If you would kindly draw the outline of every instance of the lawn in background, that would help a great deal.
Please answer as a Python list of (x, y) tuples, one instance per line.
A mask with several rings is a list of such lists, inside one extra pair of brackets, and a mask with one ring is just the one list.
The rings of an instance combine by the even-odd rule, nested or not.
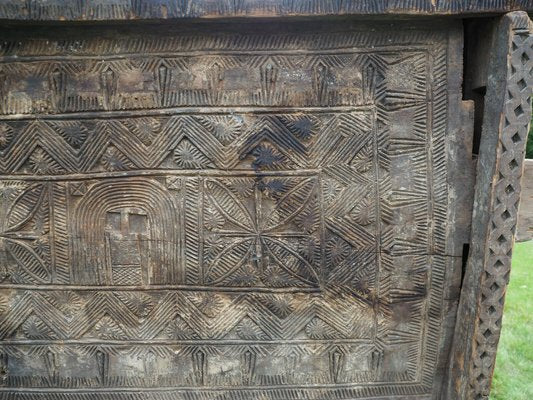
[(533, 400), (533, 241), (516, 243), (513, 250), (512, 265), (510, 280), (505, 301), (502, 330), (498, 350), (490, 400)]

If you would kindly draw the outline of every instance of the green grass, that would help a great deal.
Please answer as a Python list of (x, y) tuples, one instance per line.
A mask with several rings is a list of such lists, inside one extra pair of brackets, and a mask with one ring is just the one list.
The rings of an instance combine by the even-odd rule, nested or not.
[(533, 241), (514, 244), (511, 275), (505, 302), (502, 331), (498, 349), (496, 364), (490, 400), (533, 400)]

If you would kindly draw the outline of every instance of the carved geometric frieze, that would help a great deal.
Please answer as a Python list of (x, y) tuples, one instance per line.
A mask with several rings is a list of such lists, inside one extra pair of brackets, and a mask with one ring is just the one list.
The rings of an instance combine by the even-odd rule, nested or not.
[(3, 49), (0, 133), (0, 362), (7, 371), (0, 392), (30, 398), (113, 394), (114, 398), (130, 398), (135, 390), (147, 398), (216, 399), (286, 399), (311, 398), (343, 399), (378, 396), (431, 395), (440, 355), (440, 336), (449, 334), (443, 324), (445, 293), (454, 283), (446, 280), (447, 270), (457, 257), (447, 252), (448, 192), (446, 147), (452, 132), (448, 131), (448, 68), (459, 74), (457, 66), (446, 64), (453, 24), (432, 29), (408, 23), (399, 30), (344, 30), (332, 33), (212, 34), (201, 32), (189, 37), (176, 34), (90, 37), (69, 45), (61, 40), (28, 38), (21, 47)]

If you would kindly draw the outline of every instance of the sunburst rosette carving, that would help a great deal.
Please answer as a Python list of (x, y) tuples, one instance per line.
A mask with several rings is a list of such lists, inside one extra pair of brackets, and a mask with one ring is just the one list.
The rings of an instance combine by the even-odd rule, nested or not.
[(185, 139), (178, 144), (173, 153), (174, 159), (175, 164), (180, 168), (185, 169), (200, 169), (207, 168), (211, 166), (210, 160), (193, 144), (189, 140)]
[(320, 255), (313, 246), (311, 250), (301, 247), (307, 242), (320, 243), (321, 211), (318, 201), (318, 183), (316, 177), (269, 177), (257, 180), (253, 178), (226, 178), (221, 180), (207, 179), (204, 183), (204, 197), (203, 227), (204, 235), (203, 247), (206, 263), (204, 275), (207, 284), (252, 287), (258, 286), (275, 287), (300, 286), (314, 286), (318, 284), (319, 274)]
[(365, 175), (369, 173), (372, 170), (374, 157), (373, 151), (373, 147), (371, 143), (367, 143), (362, 149), (357, 152), (357, 153), (351, 161), (350, 165), (359, 173)]
[(49, 124), (55, 131), (59, 133), (62, 138), (73, 148), (78, 149), (84, 144), (87, 138), (89, 133), (89, 129), (84, 123), (77, 121), (53, 121)]
[[(2, 316), (8, 309), (9, 304), (9, 300), (8, 296), (4, 294), (0, 294), (0, 316)], [(1, 279), (1, 276), (0, 278)], [(1, 280), (0, 281), (1, 283)]]
[(352, 216), (355, 222), (363, 226), (369, 226), (375, 222), (375, 207), (372, 201), (368, 196), (359, 201), (352, 211)]
[(255, 184), (255, 180), (248, 178), (236, 178), (232, 179), (228, 179), (222, 180), (234, 194), (243, 199), (250, 197), (254, 192)]
[(326, 255), (327, 265), (335, 266), (343, 262), (349, 255), (351, 250), (351, 246), (346, 241), (341, 238), (337, 236), (333, 236), (327, 241), (326, 246)]
[(106, 315), (97, 322), (94, 327), (93, 332), (95, 336), (101, 339), (108, 340), (124, 340), (128, 338), (118, 323), (116, 322), (110, 317)]
[(268, 143), (262, 143), (253, 149), (251, 153), (253, 160), (251, 166), (256, 170), (278, 170), (283, 168), (287, 160), (287, 157), (272, 145)]
[(9, 124), (3, 123), (1, 124), (0, 125), (0, 151), (3, 150), (9, 146), (13, 137), (13, 128)]
[(306, 141), (311, 139), (319, 133), (322, 125), (320, 120), (317, 116), (311, 115), (286, 115), (280, 118), (285, 124), (290, 131), (297, 137), (302, 140)]
[(49, 155), (46, 151), (39, 147), (33, 151), (28, 160), (29, 169), (35, 174), (40, 175), (50, 175), (57, 174), (63, 172), (63, 170), (56, 160)]
[(288, 317), (295, 309), (294, 300), (294, 296), (285, 294), (272, 294), (268, 295), (259, 297), (259, 301), (262, 303), (279, 318), (284, 319)]
[(24, 337), (28, 339), (39, 340), (55, 339), (57, 338), (53, 331), (50, 328), (42, 319), (35, 315), (30, 315), (22, 324), (21, 329)]
[(188, 296), (189, 300), (205, 315), (210, 318), (214, 317), (220, 313), (223, 309), (225, 305), (225, 299), (220, 295), (216, 293), (212, 292), (197, 292)]
[(338, 332), (321, 319), (314, 317), (305, 327), (305, 332), (308, 337), (312, 339), (319, 340), (323, 340), (339, 338), (341, 337), (340, 333)]
[(147, 317), (154, 308), (155, 306), (155, 302), (151, 295), (139, 292), (117, 292), (116, 295), (126, 306), (126, 307), (138, 317), (143, 318)]
[(71, 320), (75, 318), (82, 309), (85, 304), (86, 304), (82, 297), (73, 291), (68, 291), (56, 291), (43, 294), (43, 296), (63, 314), (67, 319)]
[(340, 184), (333, 179), (325, 177), (322, 182), (322, 194), (324, 205), (328, 206), (334, 202), (342, 192), (343, 188)]
[(208, 116), (199, 116), (195, 117), (200, 123), (206, 129), (223, 145), (228, 145), (238, 137), (240, 136), (244, 124), (244, 120), (242, 116), (237, 115), (221, 116), (212, 115)]
[(15, 182), (5, 181), (0, 183), (0, 200), (5, 204), (11, 204), (14, 199), (27, 187), (27, 184), (23, 182)]
[(133, 118), (127, 119), (124, 123), (128, 130), (134, 134), (145, 146), (149, 146), (160, 131), (162, 125), (160, 119), (152, 117), (142, 117), (138, 118)]

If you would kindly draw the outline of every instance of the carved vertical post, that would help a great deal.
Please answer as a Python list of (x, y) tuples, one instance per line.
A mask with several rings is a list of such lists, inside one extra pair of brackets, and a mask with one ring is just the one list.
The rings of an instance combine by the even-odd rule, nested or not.
[(203, 387), (206, 383), (207, 373), (207, 357), (206, 353), (202, 350), (198, 350), (192, 354), (193, 367), (194, 375), (196, 380), (196, 384)]
[(8, 355), (6, 351), (5, 350), (1, 352), (0, 353), (0, 386), (4, 386), (7, 382), (8, 378)]
[(254, 380), (256, 364), (257, 360), (257, 355), (254, 351), (246, 350), (242, 356), (241, 365), (241, 370), (243, 378), (243, 384), (248, 385), (252, 384)]
[(48, 372), (48, 379), (49, 385), (53, 387), (53, 386), (57, 385), (58, 375), (58, 367), (57, 358), (56, 354), (49, 350), (44, 356), (45, 360), (45, 364)]
[(99, 381), (101, 386), (105, 386), (108, 384), (109, 364), (110, 360), (109, 359), (109, 354), (104, 351), (98, 350), (96, 353), (96, 357), (98, 369), (98, 373)]
[(504, 298), (509, 276), (520, 189), (520, 181), (526, 141), (531, 114), (531, 106), (533, 54), (533, 37), (531, 33), (531, 23), (526, 12), (514, 12), (505, 15), (499, 21), (492, 43), (488, 74), (473, 212), (471, 249), (461, 293), (450, 365), (450, 376), (447, 399), (488, 399), (501, 327)]
[(342, 382), (341, 381), (344, 366), (345, 358), (344, 354), (338, 349), (335, 349), (329, 352), (329, 368), (331, 380), (336, 383)]

